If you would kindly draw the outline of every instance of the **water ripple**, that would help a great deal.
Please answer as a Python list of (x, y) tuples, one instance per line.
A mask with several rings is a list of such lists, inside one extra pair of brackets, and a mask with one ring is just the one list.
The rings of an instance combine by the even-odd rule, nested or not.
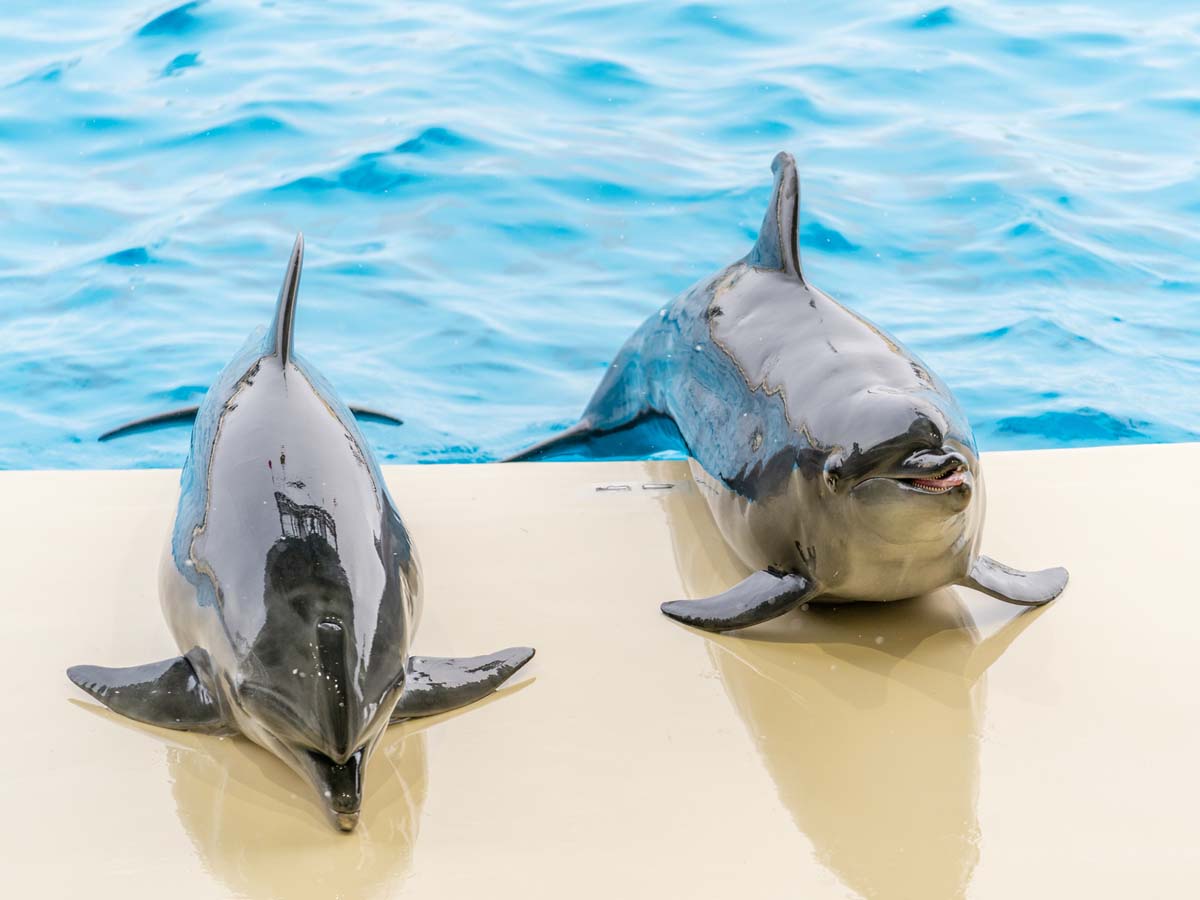
[(203, 4), (205, 0), (194, 0), (168, 10), (149, 21), (136, 32), (138, 37), (174, 36), (192, 33), (203, 28), (203, 20), (195, 13)]
[(746, 252), (764, 212), (774, 152), (791, 149), (802, 170), (801, 252), (809, 279), (898, 335), (954, 386), (987, 449), (1200, 438), (1200, 172), (1191, 138), (1200, 115), (1200, 13), (1183, 0), (1161, 0), (1150, 17), (1132, 0), (1080, 5), (903, 2), (794, 5), (601, 0), (295, 4), (126, 3), (35, 5), (8, 19), (0, 41), (0, 342), (0, 467), (178, 465), (186, 451), (187, 428), (169, 428), (99, 445), (94, 437), (119, 421), (194, 401), (251, 330), (267, 323), (293, 233), (304, 230), (309, 246), (296, 344), (351, 400), (401, 415), (404, 427), (365, 426), (387, 461), (476, 461), (496, 458), (573, 422), (623, 338), (671, 295)]

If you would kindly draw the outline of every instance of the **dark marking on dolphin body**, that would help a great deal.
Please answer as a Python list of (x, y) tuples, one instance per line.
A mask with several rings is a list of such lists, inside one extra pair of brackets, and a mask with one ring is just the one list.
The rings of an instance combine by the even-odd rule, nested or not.
[(421, 609), (421, 574), (413, 542), (393, 503), (378, 466), (351, 413), (321, 376), (293, 350), (293, 326), (304, 244), (298, 236), (285, 276), (272, 329), (255, 334), (219, 377), (196, 414), (175, 523), (161, 569), (160, 590), (163, 611), (182, 656), (130, 668), (71, 667), (67, 677), (116, 713), (160, 727), (220, 734), (241, 733), (275, 754), (314, 785), (332, 821), (344, 832), (354, 828), (361, 810), (364, 768), (388, 723), (462, 707), (491, 693), (530, 659), (534, 650), (515, 646), (486, 658), (448, 659), (409, 656), (409, 648)]
[(608, 435), (633, 433), (644, 423), (669, 419), (686, 444), (694, 473), (724, 538), (755, 574), (716, 598), (663, 604), (665, 614), (682, 622), (716, 632), (766, 621), (808, 602), (887, 601), (921, 595), (950, 584), (963, 584), (1009, 602), (1036, 606), (1054, 599), (1065, 587), (1068, 572), (1060, 567), (1027, 574), (979, 555), (985, 503), (980, 463), (970, 426), (947, 386), (893, 337), (809, 284), (801, 267), (797, 238), (799, 188), (794, 159), (783, 152), (774, 160), (775, 187), (757, 241), (748, 255), (686, 291), (648, 319), (621, 349), (576, 425), (512, 458), (516, 460), (546, 459), (561, 451), (596, 445)]

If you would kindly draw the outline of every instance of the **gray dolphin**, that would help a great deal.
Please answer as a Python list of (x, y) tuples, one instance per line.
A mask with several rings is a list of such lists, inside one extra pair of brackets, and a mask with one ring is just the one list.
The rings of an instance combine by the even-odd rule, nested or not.
[(512, 459), (539, 459), (570, 446), (593, 443), (617, 448), (641, 429), (677, 430), (690, 453), (692, 469), (724, 538), (754, 574), (722, 594), (704, 600), (667, 602), (661, 609), (672, 619), (718, 632), (761, 623), (808, 602), (887, 601), (921, 595), (950, 584), (966, 585), (1011, 603), (1033, 606), (1049, 602), (1064, 589), (1068, 575), (1064, 568), (1022, 573), (979, 554), (985, 504), (981, 467), (970, 425), (946, 385), (893, 337), (807, 283), (801, 269), (797, 239), (799, 190), (794, 158), (782, 152), (773, 160), (774, 190), (756, 245), (747, 256), (691, 288), (650, 318), (624, 345), (576, 425)]
[(471, 703), (492, 692), (532, 657), (533, 649), (516, 647), (488, 656), (458, 659), (409, 656), (409, 647), (421, 610), (421, 574), (413, 543), (393, 503), (376, 462), (351, 413), (317, 372), (293, 352), (293, 323), (303, 255), (303, 237), (296, 238), (270, 331), (256, 333), (219, 377), (199, 408), (182, 477), (178, 512), (160, 571), (162, 609), (182, 656), (131, 668), (71, 667), (69, 679), (118, 714), (160, 727), (220, 734), (240, 733), (272, 752), (314, 785), (337, 828), (352, 831), (360, 814), (364, 769), (385, 727), (408, 717), (433, 715)]

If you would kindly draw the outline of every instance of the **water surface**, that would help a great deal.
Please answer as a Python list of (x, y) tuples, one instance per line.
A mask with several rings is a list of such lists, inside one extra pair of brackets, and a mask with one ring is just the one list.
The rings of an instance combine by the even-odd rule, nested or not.
[(1200, 438), (1200, 165), (1200, 16), (1188, 2), (1049, 7), (1040, 4), (790, 3), (480, 2), (95, 2), (30, 6), (0, 0), (0, 414), (0, 467), (177, 466), (186, 452), (186, 427), (100, 444), (94, 438), (113, 423), (196, 401), (251, 330), (267, 322), (295, 231), (308, 239), (296, 348), (329, 376), (347, 401), (394, 411), (404, 427), (365, 426), (384, 460), (403, 462), (490, 461), (574, 421), (624, 337), (672, 295), (743, 254), (753, 241), (771, 186), (769, 161), (780, 148), (795, 153), (802, 172), (802, 255), (809, 280), (893, 332), (945, 378), (965, 406), (984, 450)]

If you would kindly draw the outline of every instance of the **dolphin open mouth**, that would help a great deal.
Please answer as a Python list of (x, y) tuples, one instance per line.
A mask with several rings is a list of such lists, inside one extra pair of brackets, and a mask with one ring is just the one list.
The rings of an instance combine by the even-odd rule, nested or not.
[(897, 475), (894, 479), (907, 488), (923, 493), (934, 494), (943, 494), (951, 491), (965, 484), (967, 479), (967, 470), (965, 464), (957, 459), (953, 459), (932, 472), (916, 474)]

